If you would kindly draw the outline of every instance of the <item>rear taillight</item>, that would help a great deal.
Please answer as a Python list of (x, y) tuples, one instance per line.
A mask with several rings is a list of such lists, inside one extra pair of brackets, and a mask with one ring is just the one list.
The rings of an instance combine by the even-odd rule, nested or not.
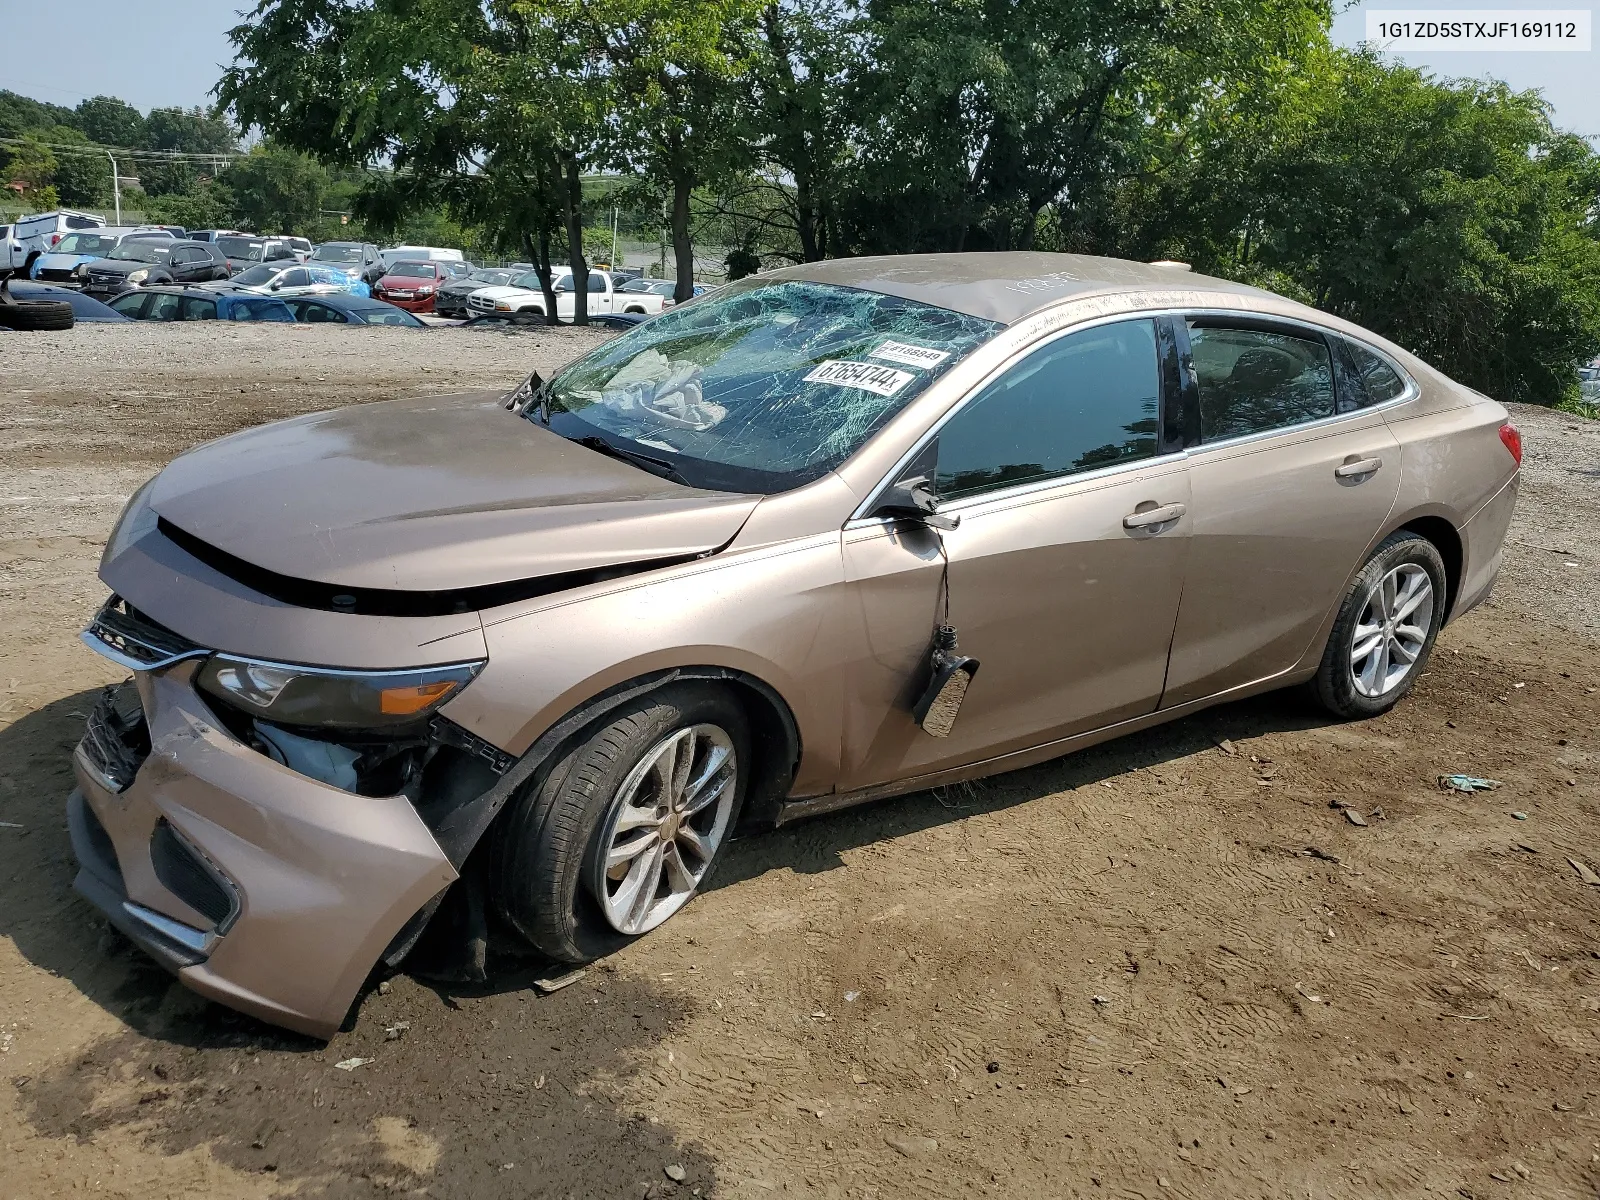
[(1512, 456), (1519, 467), (1522, 459), (1522, 438), (1519, 430), (1512, 424), (1508, 422), (1501, 425), (1498, 431), (1500, 439)]
[(57, 244), (61, 239), (61, 233), (56, 233), (51, 235), (50, 244), (53, 246)]

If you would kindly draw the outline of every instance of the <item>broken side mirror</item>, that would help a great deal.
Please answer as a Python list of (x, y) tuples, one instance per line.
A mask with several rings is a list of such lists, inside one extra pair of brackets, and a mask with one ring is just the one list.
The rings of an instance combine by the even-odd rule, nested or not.
[(938, 452), (938, 439), (934, 438), (902, 471), (899, 477), (881, 494), (871, 516), (913, 520), (937, 530), (947, 531), (956, 529), (960, 522), (959, 516), (946, 516), (938, 512), (939, 502), (934, 483)]

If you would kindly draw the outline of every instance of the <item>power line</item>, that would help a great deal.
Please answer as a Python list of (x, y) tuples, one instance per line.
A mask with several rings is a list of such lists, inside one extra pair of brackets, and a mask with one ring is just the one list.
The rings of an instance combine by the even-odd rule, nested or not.
[(144, 150), (93, 143), (52, 143), (30, 138), (0, 137), (0, 145), (21, 146), (36, 146), (66, 153), (86, 154), (98, 157), (109, 152), (121, 158), (144, 159), (155, 162), (195, 162), (228, 165), (233, 160), (243, 156), (240, 151), (193, 152), (169, 150)]

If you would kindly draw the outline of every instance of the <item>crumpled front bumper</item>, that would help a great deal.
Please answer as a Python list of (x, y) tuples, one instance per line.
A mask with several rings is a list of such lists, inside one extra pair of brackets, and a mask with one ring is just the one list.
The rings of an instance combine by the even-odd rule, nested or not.
[(73, 756), (78, 788), (69, 802), (69, 828), (81, 868), (75, 886), (121, 929), (196, 992), (275, 1024), (324, 1039), (335, 1033), (374, 963), (414, 913), (458, 876), (407, 799), (356, 796), (300, 775), (244, 745), (222, 727), (190, 683), (197, 665), (193, 660), (135, 676), (151, 740), (149, 753), (127, 786), (85, 742)]

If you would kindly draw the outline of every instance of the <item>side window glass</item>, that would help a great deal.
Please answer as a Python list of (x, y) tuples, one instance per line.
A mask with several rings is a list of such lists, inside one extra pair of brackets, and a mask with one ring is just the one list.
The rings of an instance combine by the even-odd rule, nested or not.
[(1199, 387), (1202, 443), (1289, 427), (1334, 415), (1334, 394), (1331, 361), (1326, 342), (1267, 331), (1189, 325), (1192, 359)]
[(1161, 387), (1154, 322), (1142, 320), (1105, 325), (1061, 338), (1017, 363), (948, 421), (940, 431), (936, 488), (941, 499), (948, 500), (1025, 482), (1056, 477), (1156, 455)]
[(150, 299), (150, 306), (146, 319), (164, 321), (171, 321), (176, 319), (181, 300), (180, 296), (169, 293), (154, 293)]
[(302, 268), (296, 268), (285, 273), (282, 280), (283, 287), (302, 287), (309, 286), (311, 282), (309, 272)]
[(182, 303), (179, 319), (187, 321), (216, 319), (216, 301), (197, 297), (184, 297)]
[(607, 283), (605, 277), (597, 272), (591, 272), (588, 276), (587, 289), (590, 294), (603, 294), (606, 290)]
[(1397, 371), (1375, 352), (1356, 342), (1345, 342), (1354, 361), (1358, 376), (1365, 387), (1368, 403), (1376, 405), (1395, 399), (1405, 392), (1407, 385)]
[(137, 319), (146, 302), (150, 298), (147, 294), (131, 293), (118, 297), (110, 302), (110, 307), (122, 315)]

